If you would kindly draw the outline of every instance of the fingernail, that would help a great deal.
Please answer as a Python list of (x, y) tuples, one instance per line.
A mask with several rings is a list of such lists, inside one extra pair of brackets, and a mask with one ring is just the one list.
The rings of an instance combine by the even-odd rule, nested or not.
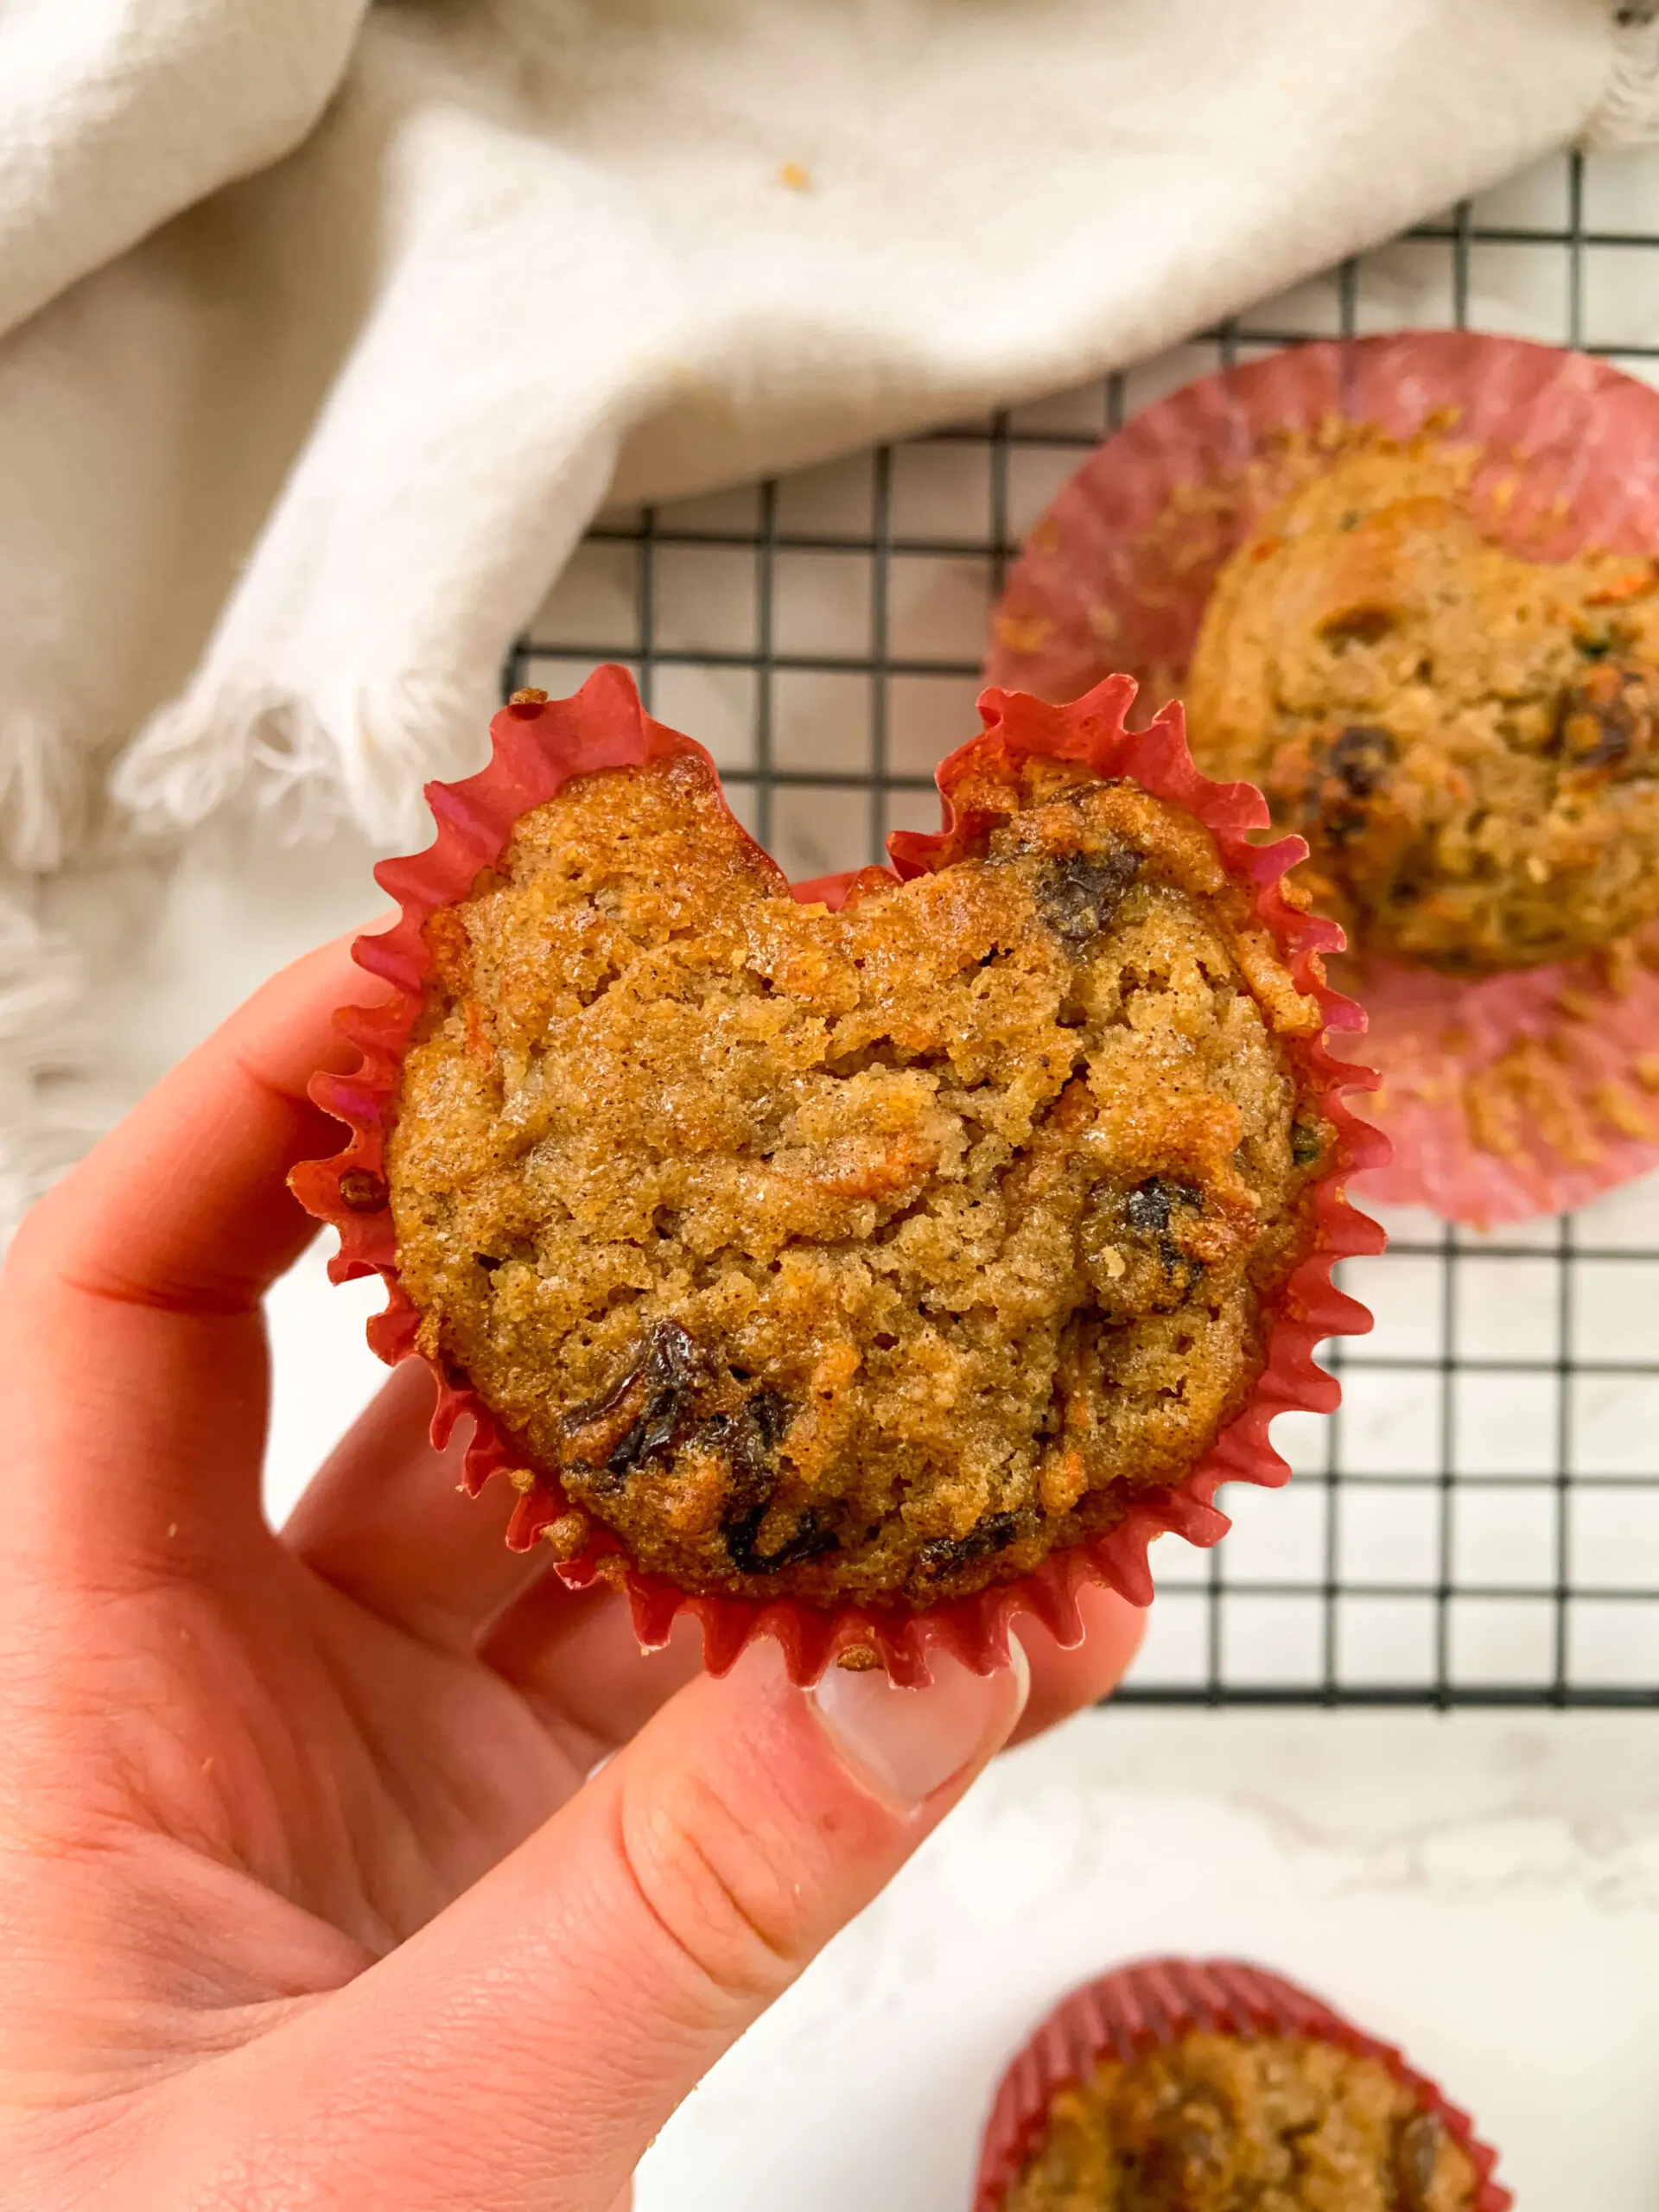
[(982, 1677), (948, 1656), (931, 1656), (932, 1682), (925, 1688), (897, 1688), (881, 1670), (852, 1671), (831, 1666), (810, 1694), (826, 1732), (841, 1758), (863, 1786), (908, 1809), (918, 1807), (943, 1785), (1001, 1746), (1017, 1723), (1029, 1692), (1029, 1669), (1018, 1640), (1010, 1639), (1010, 1665)]

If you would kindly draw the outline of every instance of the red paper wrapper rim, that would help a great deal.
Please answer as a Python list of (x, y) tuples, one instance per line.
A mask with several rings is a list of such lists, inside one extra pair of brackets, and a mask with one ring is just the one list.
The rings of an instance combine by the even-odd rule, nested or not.
[[(1417, 331), (1295, 346), (1195, 381), (1151, 404), (1087, 459), (1033, 527), (995, 617), (989, 677), (1060, 699), (1092, 681), (1109, 659), (1157, 689), (1179, 683), (1215, 570), (1286, 484), (1262, 458), (1285, 433), (1319, 435), (1339, 419), (1411, 435), (1434, 413), (1455, 409), (1449, 443), (1481, 448), (1468, 499), (1486, 532), (1532, 560), (1560, 560), (1592, 547), (1649, 556), (1659, 546), (1659, 391), (1600, 360), (1530, 341), (1457, 331)], [(1659, 1164), (1659, 972), (1632, 963), (1617, 993), (1590, 959), (1468, 982), (1377, 958), (1357, 983), (1370, 1016), (1370, 1051), (1384, 1077), (1376, 1111), (1396, 1141), (1393, 1163), (1357, 1185), (1368, 1199), (1417, 1205), (1478, 1228), (1572, 1209)], [(1173, 516), (1175, 496), (1195, 486), (1216, 493), (1219, 505), (1192, 507), (1192, 544), (1202, 555), (1184, 569), (1151, 527)]]
[[(797, 1682), (810, 1683), (843, 1653), (880, 1664), (901, 1685), (928, 1681), (930, 1651), (945, 1651), (981, 1674), (1007, 1662), (1009, 1623), (1021, 1611), (1033, 1614), (1065, 1647), (1082, 1640), (1078, 1592), (1104, 1583), (1140, 1605), (1153, 1596), (1147, 1545), (1166, 1530), (1209, 1546), (1230, 1525), (1212, 1500), (1224, 1480), (1282, 1484), (1290, 1470), (1268, 1439), (1269, 1421), (1284, 1410), (1333, 1408), (1340, 1391), (1313, 1357), (1322, 1338), (1369, 1330), (1370, 1315), (1331, 1281), (1338, 1258), (1382, 1249), (1382, 1230), (1345, 1201), (1345, 1173), (1387, 1155), (1385, 1141), (1350, 1111), (1344, 1095), (1375, 1079), (1326, 1049), (1325, 1030), (1362, 1028), (1363, 1014), (1325, 984), (1320, 957), (1342, 943), (1335, 925), (1307, 916), (1283, 898), (1281, 878), (1305, 850), (1298, 839), (1257, 846), (1248, 834), (1267, 822), (1266, 804), (1250, 785), (1210, 783), (1191, 762), (1176, 709), (1136, 734), (1122, 727), (1134, 683), (1116, 677), (1065, 709), (992, 690), (979, 702), (984, 729), (940, 766), (945, 826), (934, 836), (896, 832), (889, 844), (900, 877), (922, 872), (973, 830), (956, 816), (950, 793), (970, 768), (1001, 753), (1082, 760), (1180, 804), (1211, 830), (1229, 873), (1253, 886), (1257, 916), (1272, 932), (1300, 990), (1318, 999), (1325, 1027), (1292, 1046), (1338, 1135), (1338, 1158), (1314, 1192), (1315, 1244), (1273, 1303), (1269, 1357), (1249, 1403), (1181, 1485), (1137, 1505), (1109, 1534), (1049, 1557), (1033, 1574), (919, 1612), (848, 1605), (823, 1611), (789, 1599), (759, 1601), (689, 1593), (632, 1566), (607, 1529), (556, 1571), (575, 1589), (607, 1579), (625, 1589), (642, 1649), (660, 1649), (681, 1611), (700, 1620), (709, 1669), (723, 1673), (753, 1637), (774, 1637)], [(336, 1282), (378, 1273), (389, 1288), (388, 1306), (368, 1325), (371, 1347), (390, 1364), (416, 1356), (417, 1313), (401, 1287), (383, 1171), (385, 1142), (403, 1053), (421, 1009), (429, 961), (422, 931), (431, 913), (468, 895), (480, 872), (498, 861), (517, 820), (575, 775), (690, 753), (716, 772), (703, 747), (651, 719), (626, 671), (604, 666), (570, 700), (512, 703), (493, 720), (491, 763), (470, 779), (426, 786), (438, 834), (423, 854), (380, 864), (375, 876), (402, 911), (391, 930), (356, 939), (353, 958), (391, 988), (382, 1005), (342, 1008), (336, 1024), (363, 1056), (357, 1073), (315, 1077), (310, 1095), (352, 1132), (339, 1154), (296, 1167), (289, 1185), (308, 1211), (340, 1232), (329, 1274)], [(431, 1433), (442, 1446), (464, 1415), (473, 1425), (463, 1480), (474, 1495), (492, 1473), (522, 1469), (526, 1458), (463, 1377), (435, 1368), (440, 1396)], [(507, 1541), (526, 1549), (566, 1504), (541, 1477), (513, 1513)], [(851, 878), (830, 881), (837, 903)]]
[(1128, 1964), (1069, 1993), (1039, 2026), (1002, 2076), (984, 2135), (973, 2202), (974, 2212), (1004, 2212), (1009, 2193), (1042, 2139), (1056, 2094), (1086, 2079), (1102, 2059), (1129, 2060), (1199, 2031), (1292, 2037), (1329, 2043), (1383, 2063), (1467, 2154), (1478, 2178), (1474, 2212), (1509, 2212), (1513, 2194), (1494, 2178), (1497, 2153), (1477, 2139), (1470, 2116), (1449, 2102), (1437, 2085), (1412, 2068), (1398, 2050), (1357, 2029), (1318, 1999), (1276, 1974), (1245, 1962), (1164, 1958)]

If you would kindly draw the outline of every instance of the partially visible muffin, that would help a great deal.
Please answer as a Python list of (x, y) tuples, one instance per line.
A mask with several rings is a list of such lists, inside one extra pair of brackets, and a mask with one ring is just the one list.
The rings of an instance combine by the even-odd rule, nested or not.
[(420, 1349), (475, 1389), (562, 1509), (547, 1533), (561, 1556), (575, 1556), (603, 1523), (632, 1560), (688, 1591), (921, 1607), (1028, 1573), (1051, 1552), (1116, 1526), (1137, 1498), (1183, 1480), (1245, 1403), (1266, 1360), (1268, 1305), (1314, 1241), (1313, 1186), (1336, 1153), (1303, 1053), (1322, 1025), (1198, 823), (1135, 786), (1040, 760), (956, 794), (984, 830), (965, 857), (903, 885), (871, 871), (839, 914), (803, 905), (728, 815), (700, 754), (577, 778), (521, 819), (497, 867), (425, 926), (432, 964), (424, 1014), (403, 1066), (386, 1163), (401, 1285), (420, 1313)]
[(1277, 825), (1309, 839), (1315, 900), (1345, 921), (1357, 946), (1465, 975), (1524, 968), (1601, 949), (1659, 914), (1659, 566), (1650, 560), (1593, 554), (1559, 565), (1531, 565), (1487, 541), (1465, 511), (1453, 466), (1443, 454), (1378, 440), (1359, 445), (1288, 494), (1230, 558), (1207, 604), (1185, 692), (1194, 755), (1209, 773), (1248, 779), (1266, 790)]
[(1046, 2130), (1007, 2199), (1007, 2212), (1474, 2212), (1480, 2183), (1471, 2159), (1433, 2113), (1378, 2059), (1317, 2040), (1198, 2032), (1129, 2061), (1100, 2063), (1087, 2082), (1057, 2092)]

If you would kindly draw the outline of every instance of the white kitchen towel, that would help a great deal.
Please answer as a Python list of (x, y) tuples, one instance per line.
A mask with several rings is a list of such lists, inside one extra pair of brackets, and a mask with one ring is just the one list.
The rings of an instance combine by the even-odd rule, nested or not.
[(475, 765), (505, 654), (600, 499), (690, 493), (1073, 382), (1154, 348), (1577, 137), (1639, 138), (1659, 119), (1659, 29), (1602, 0), (0, 0), (0, 1211), (12, 1211), (79, 1140), (58, 1104), (74, 978), (38, 919), (41, 878), (68, 867), (89, 901), (134, 836), (177, 836), (234, 807), (284, 836), (350, 814), (375, 838), (416, 836), (421, 779)]

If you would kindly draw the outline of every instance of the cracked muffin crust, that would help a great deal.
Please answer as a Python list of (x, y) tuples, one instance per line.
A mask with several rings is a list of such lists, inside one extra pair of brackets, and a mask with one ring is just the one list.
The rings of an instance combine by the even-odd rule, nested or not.
[(1028, 1573), (1051, 1552), (1117, 1525), (1137, 1495), (1180, 1482), (1245, 1402), (1266, 1358), (1265, 1306), (1313, 1242), (1313, 1192), (1335, 1145), (1295, 1051), (1322, 1026), (1198, 823), (1136, 787), (1041, 760), (978, 779), (970, 797), (983, 832), (963, 858), (904, 884), (870, 870), (838, 914), (794, 901), (781, 874), (732, 820), (701, 755), (576, 777), (522, 818), (497, 866), (424, 928), (432, 968), (423, 1016), (403, 1064), (386, 1160), (400, 1283), (420, 1315), (419, 1349), (474, 1389), (522, 1452), (528, 1482), (553, 1476), (569, 1506), (546, 1531), (560, 1557), (575, 1556), (601, 1522), (636, 1564), (688, 1591), (923, 1608)]
[(1194, 754), (1208, 772), (1247, 778), (1266, 791), (1278, 826), (1308, 838), (1314, 901), (1347, 924), (1357, 947), (1465, 975), (1563, 961), (1605, 947), (1659, 915), (1659, 564), (1643, 558), (1592, 553), (1560, 564), (1534, 565), (1488, 542), (1460, 504), (1456, 464), (1441, 451), (1373, 438), (1296, 488), (1261, 521), (1224, 567), (1205, 608), (1185, 692)]
[(1088, 2080), (1055, 2094), (1046, 2132), (1007, 2199), (1007, 2212), (1472, 2212), (1479, 2196), (1474, 2164), (1438, 2119), (1377, 2059), (1315, 2040), (1200, 2033), (1129, 2061), (1106, 2060)]

